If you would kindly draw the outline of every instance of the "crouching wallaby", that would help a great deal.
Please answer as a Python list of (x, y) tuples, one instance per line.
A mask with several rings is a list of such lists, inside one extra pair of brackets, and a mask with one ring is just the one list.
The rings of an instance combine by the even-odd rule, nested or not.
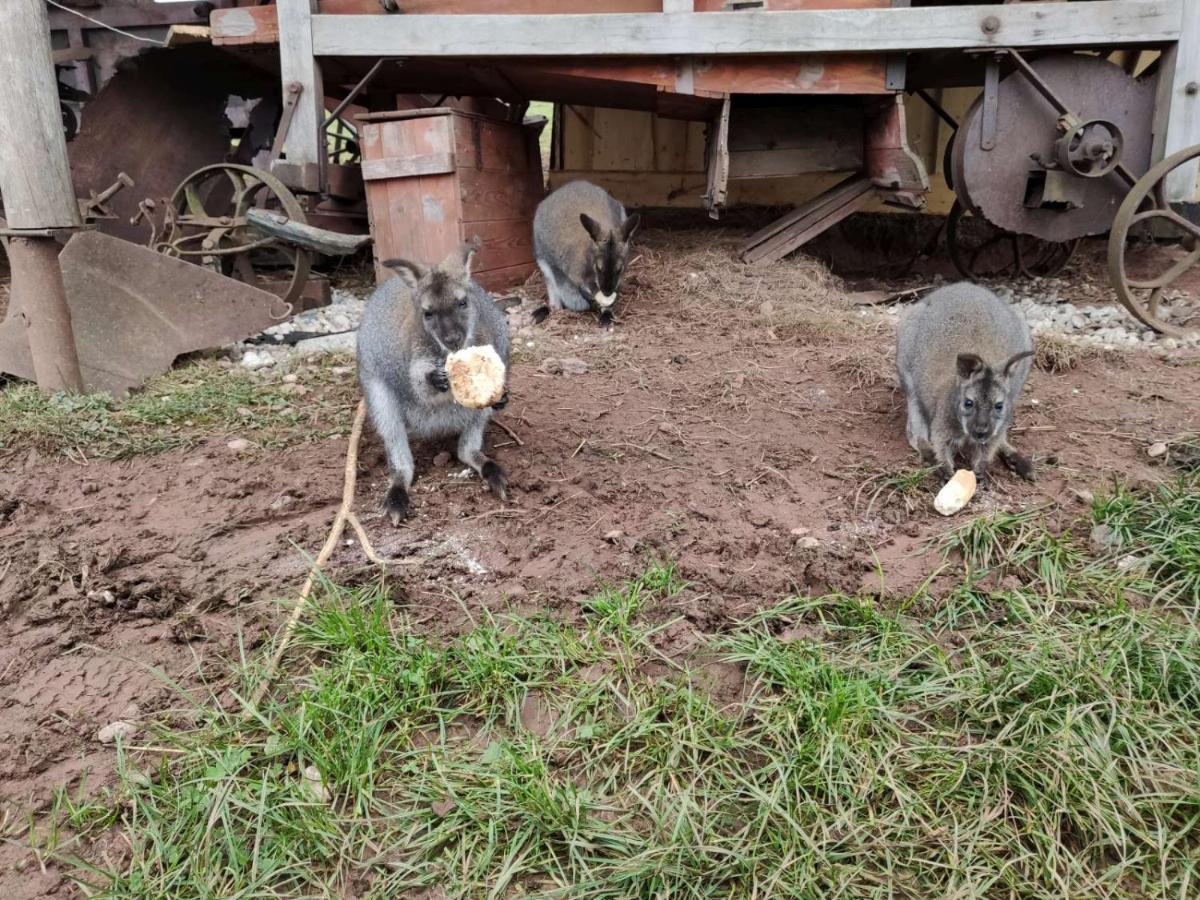
[(1014, 408), (1029, 373), (1034, 349), (1028, 325), (1013, 309), (983, 287), (962, 282), (935, 290), (906, 314), (898, 329), (897, 362), (899, 379), (907, 400), (907, 435), (909, 443), (930, 464), (936, 463), (945, 477), (953, 476), (957, 453), (969, 459), (976, 476), (983, 482), (996, 455), (1019, 476), (1034, 481), (1034, 464), (1007, 442)]
[(458, 435), (457, 457), (481, 476), (491, 491), (504, 500), (508, 481), (501, 467), (483, 453), (483, 435), (492, 411), (507, 404), (507, 392), (491, 409), (469, 409), (454, 402), (444, 364), (449, 354), (469, 346), (492, 345), (507, 367), (510, 346), (506, 319), (487, 292), (470, 278), (470, 262), (478, 244), (469, 243), (432, 268), (408, 260), (388, 260), (383, 263), (397, 274), (379, 286), (368, 301), (358, 332), (358, 377), (373, 423), (385, 445), (392, 483), (384, 501), (384, 512), (396, 526), (407, 512), (414, 473), (410, 441)]
[[(584, 311), (593, 308), (599, 313), (602, 325), (611, 322), (611, 312), (628, 258), (630, 242), (640, 223), (639, 214), (627, 216), (624, 207), (601, 188), (586, 181), (573, 181), (552, 192), (539, 206), (535, 214), (533, 228), (535, 258), (546, 282), (550, 309)], [(544, 308), (534, 317), (542, 321), (550, 311)]]

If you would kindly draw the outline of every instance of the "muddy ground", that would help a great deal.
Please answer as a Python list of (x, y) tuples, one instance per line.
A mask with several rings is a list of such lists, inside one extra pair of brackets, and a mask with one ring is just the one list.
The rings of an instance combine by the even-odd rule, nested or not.
[[(664, 651), (684, 657), (700, 632), (712, 632), (793, 592), (853, 591), (901, 595), (915, 589), (940, 563), (929, 542), (950, 525), (931, 510), (933, 483), (914, 496), (894, 492), (884, 479), (918, 464), (904, 437), (903, 411), (892, 371), (893, 324), (887, 313), (855, 306), (854, 290), (802, 258), (756, 273), (731, 261), (739, 233), (650, 231), (642, 238), (615, 330), (603, 332), (590, 317), (557, 314), (541, 327), (521, 324), (543, 295), (538, 282), (525, 290), (508, 407), (490, 431), (491, 446), (511, 477), (511, 502), (501, 505), (438, 447), (420, 448), (411, 519), (394, 530), (377, 513), (386, 478), (382, 449), (370, 434), (361, 455), (357, 507), (379, 553), (422, 560), (394, 572), (396, 604), (432, 632), (462, 630), (480, 607), (572, 616), (598, 582), (636, 574), (653, 556), (672, 560), (692, 586), (656, 616), (682, 619), (661, 634)], [(179, 702), (172, 685), (217, 693), (241, 642), (252, 651), (279, 622), (278, 607), (298, 588), (340, 502), (346, 438), (324, 439), (277, 453), (230, 454), (224, 433), (198, 448), (119, 462), (53, 457), (18, 447), (0, 463), (0, 806), (9, 835), (27, 810), (45, 810), (57, 785), (110, 781), (115, 752), (96, 740), (97, 729), (119, 718), (142, 719)], [(971, 508), (976, 512), (1054, 504), (1082, 512), (1080, 494), (1116, 480), (1161, 478), (1164, 470), (1146, 455), (1147, 444), (1200, 424), (1200, 367), (1194, 357), (1126, 353), (1080, 359), (1076, 368), (1054, 374), (1036, 369), (1018, 411), (1015, 444), (1036, 456), (1041, 479), (1030, 486), (1003, 472)], [(0, 883), (10, 898), (70, 890), (53, 867), (47, 873), (11, 842), (0, 849)], [(343, 581), (374, 577), (358, 544), (346, 542), (330, 567)], [(1092, 254), (1065, 276), (1085, 296), (1103, 279)], [(906, 286), (927, 280), (927, 272), (898, 280)]]

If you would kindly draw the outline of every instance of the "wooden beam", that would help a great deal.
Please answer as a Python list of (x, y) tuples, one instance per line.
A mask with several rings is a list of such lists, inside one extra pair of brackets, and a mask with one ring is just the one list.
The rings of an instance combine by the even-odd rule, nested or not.
[(1180, 35), (1185, 0), (1099, 0), (1095, 2), (910, 8), (715, 12), (698, 15), (666, 15), (650, 13), (578, 15), (412, 15), (384, 17), (320, 15), (312, 16), (312, 44), (318, 56), (493, 57), (713, 55), (904, 51), (952, 48), (1023, 47), (1096, 47), (1174, 42)]
[[(1155, 118), (1153, 160), (1158, 160), (1193, 145), (1200, 144), (1200, 2), (1193, 1), (1184, 8), (1181, 34), (1177, 44), (1165, 50), (1160, 65)], [(1200, 159), (1173, 170), (1167, 181), (1167, 197), (1170, 202), (1186, 202), (1195, 199), (1197, 192), (1197, 178), (1200, 171)]]
[[(310, 24), (317, 0), (277, 0), (275, 8), (278, 19), (281, 80), (285, 94), (293, 85), (299, 85), (300, 89), (295, 111), (284, 139), (283, 152), (288, 171), (305, 171), (307, 167), (315, 165), (322, 172), (327, 158), (322, 127), (325, 116), (323, 83), (319, 66), (315, 58)], [(377, 23), (385, 20), (371, 19)]]
[[(44, 0), (6, 0), (0, 7), (0, 83), (6, 86), (0, 93), (0, 191), (4, 197), (6, 228), (34, 231), (81, 226), (81, 218), (71, 179), (53, 65), (47, 12)], [(12, 237), (6, 246), (12, 273), (12, 291), (7, 317), (24, 325), (36, 381), (44, 391), (82, 391), (82, 380), (55, 239), (42, 237)]]

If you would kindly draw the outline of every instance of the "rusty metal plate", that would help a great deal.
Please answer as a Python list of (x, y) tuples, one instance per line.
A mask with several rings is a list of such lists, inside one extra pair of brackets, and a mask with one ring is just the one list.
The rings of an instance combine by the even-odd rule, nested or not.
[[(952, 156), (954, 190), (964, 205), (1001, 229), (1058, 243), (1106, 232), (1129, 188), (1114, 172), (1102, 178), (1072, 177), (1072, 200), (1079, 208), (1062, 209), (1028, 208), (1025, 203), (1031, 173), (1043, 169), (1033, 158), (1054, 159), (1058, 113), (1018, 71), (1003, 77), (996, 92), (997, 103), (994, 147), (984, 150), (985, 109), (982, 95), (969, 109), (955, 137)], [(1125, 138), (1122, 161), (1136, 177), (1149, 168), (1155, 86), (1153, 79), (1134, 80), (1118, 66), (1097, 57), (1058, 53), (1032, 62), (1032, 67), (1071, 111), (1083, 120), (1100, 119), (1116, 123)]]
[[(142, 384), (147, 377), (167, 371), (180, 354), (222, 346), (251, 336), (278, 322), (288, 309), (278, 297), (210, 270), (98, 232), (86, 232), (73, 236), (60, 256), (84, 384), (87, 391), (106, 391), (117, 397)], [(32, 381), (33, 370), (25, 335), (25, 321), (18, 311), (12, 311), (0, 328), (0, 370)]]

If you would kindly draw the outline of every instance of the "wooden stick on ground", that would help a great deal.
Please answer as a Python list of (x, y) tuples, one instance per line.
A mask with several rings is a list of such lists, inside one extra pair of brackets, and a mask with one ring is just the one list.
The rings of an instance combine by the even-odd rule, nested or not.
[[(272, 682), (301, 617), (308, 605), (308, 600), (320, 571), (332, 555), (345, 529), (346, 524), (353, 516), (352, 509), (356, 483), (358, 450), (366, 414), (365, 401), (360, 400), (355, 414), (346, 457), (342, 501), (325, 543), (309, 571), (292, 613), (285, 626), (276, 649), (259, 684), (252, 697), (252, 705), (257, 707)], [(381, 561), (368, 542), (364, 532), (356, 528), (364, 550), (372, 561)]]

